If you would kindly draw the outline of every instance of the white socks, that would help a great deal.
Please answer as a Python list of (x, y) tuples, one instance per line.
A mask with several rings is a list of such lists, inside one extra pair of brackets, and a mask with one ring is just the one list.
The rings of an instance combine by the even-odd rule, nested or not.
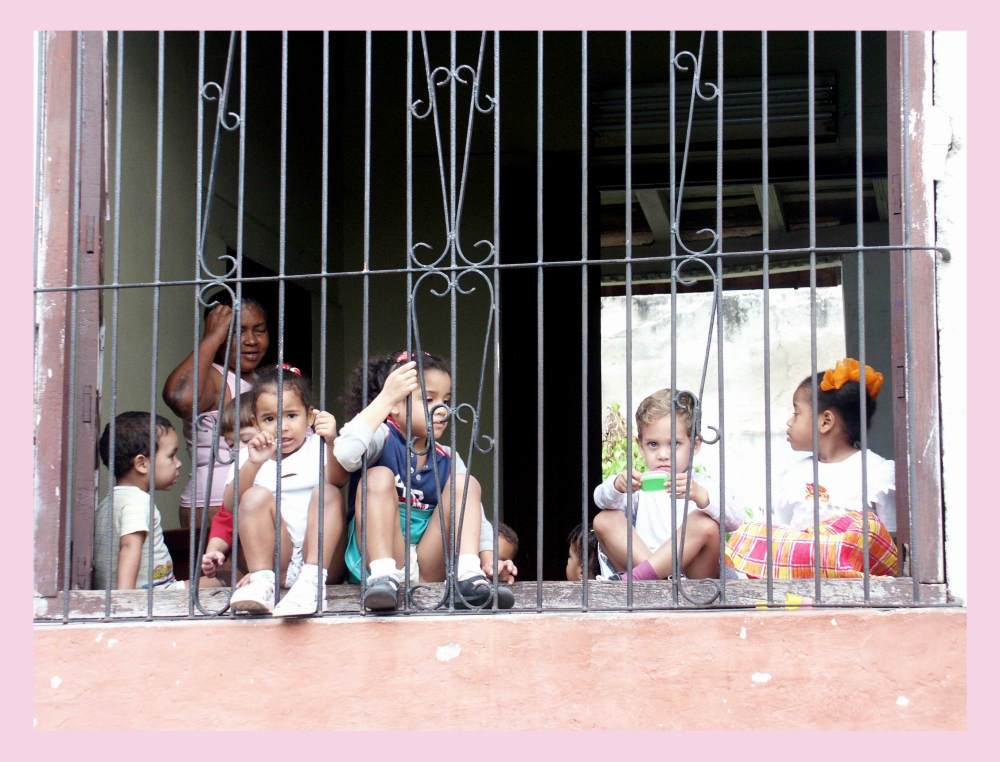
[(480, 565), (480, 560), (478, 554), (460, 554), (458, 558), (457, 573), (457, 580), (462, 581), (477, 576), (483, 575)]
[(391, 557), (373, 559), (369, 564), (371, 578), (376, 578), (386, 576), (390, 576), (398, 580), (401, 579), (401, 570), (397, 569), (395, 559)]
[[(395, 560), (391, 557), (374, 559), (369, 563), (371, 579), (386, 576), (393, 576), (398, 582), (403, 580), (403, 570), (397, 568)], [(462, 581), (482, 574), (479, 557), (477, 554), (461, 554), (458, 559), (457, 574), (458, 580)], [(411, 564), (415, 559), (415, 548), (411, 548)], [(411, 568), (411, 582), (413, 582), (413, 571)], [(302, 567), (305, 573), (306, 567)]]
[(273, 569), (263, 569), (251, 573), (251, 578), (256, 579), (267, 580), (272, 585), (274, 585), (275, 577)]

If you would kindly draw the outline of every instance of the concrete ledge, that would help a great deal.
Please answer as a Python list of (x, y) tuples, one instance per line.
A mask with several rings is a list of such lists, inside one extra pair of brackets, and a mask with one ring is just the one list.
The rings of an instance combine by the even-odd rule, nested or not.
[[(343, 617), (295, 621), (199, 621), (35, 626), (34, 637), (34, 715), (37, 729), (104, 730), (328, 730), (489, 729), (489, 717), (500, 717), (508, 730), (805, 729), (879, 730), (964, 729), (966, 724), (966, 611), (956, 609), (747, 611), (556, 614), (495, 617), (474, 616), (373, 618)], [(389, 711), (371, 712), (374, 693)]]

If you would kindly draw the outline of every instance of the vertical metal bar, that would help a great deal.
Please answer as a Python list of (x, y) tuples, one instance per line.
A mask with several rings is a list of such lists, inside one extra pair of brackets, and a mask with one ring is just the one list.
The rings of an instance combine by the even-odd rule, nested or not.
[[(907, 425), (906, 429), (909, 500), (910, 544), (910, 568), (913, 580), (913, 603), (920, 603), (920, 591), (917, 559), (918, 543), (915, 518), (915, 510), (917, 503), (913, 434), (915, 423), (913, 396), (912, 268), (911, 251), (906, 248), (904, 254), (905, 280), (904, 284), (906, 341), (905, 350)], [(903, 85), (902, 89), (903, 111), (903, 214), (904, 218), (903, 243), (906, 247), (910, 245), (911, 214), (910, 201), (910, 155), (909, 80), (909, 31), (903, 31)]]
[[(196, 131), (196, 158), (195, 187), (196, 193), (195, 228), (197, 236), (194, 260), (194, 280), (200, 281), (203, 248), (202, 217), (203, 192), (204, 108), (203, 88), (205, 81), (205, 32), (201, 30), (198, 34), (198, 81)], [(191, 438), (188, 449), (192, 461), (196, 460), (197, 422), (198, 414), (200, 355), (198, 351), (200, 334), (200, 288), (197, 284), (193, 291), (192, 318), (192, 350), (194, 363), (192, 381), (192, 406), (190, 426)], [(194, 581), (191, 587), (188, 605), (188, 615), (193, 615), (198, 593), (200, 567), (197, 563), (197, 553), (191, 551), (189, 561), (189, 579)], [(191, 470), (192, 493), (193, 497), (192, 513), (197, 517), (198, 487), (198, 470), (193, 464)], [(195, 548), (197, 520), (189, 523), (189, 548)], [(238, 473), (234, 487), (238, 495)], [(237, 551), (234, 545), (232, 558), (236, 558)], [(233, 512), (235, 518), (236, 509), (234, 505)], [(235, 578), (231, 584), (235, 588)], [(233, 564), (234, 573), (237, 567)]]
[(863, 530), (863, 587), (865, 604), (870, 604), (870, 553), (869, 510), (867, 490), (867, 410), (866, 359), (865, 295), (864, 258), (863, 174), (862, 131), (862, 40), (860, 31), (855, 31), (855, 84), (856, 200), (858, 303), (858, 346), (860, 370), (859, 396), (861, 431), (861, 483)]
[[(677, 353), (676, 349), (677, 331), (677, 279), (679, 268), (675, 259), (671, 259), (670, 344), (670, 365), (669, 369), (671, 396), (670, 411), (671, 433), (671, 453), (670, 480), (671, 484), (676, 483), (676, 445), (673, 433), (676, 429), (676, 409), (674, 396), (677, 392), (676, 369)], [(678, 541), (676, 529), (676, 495), (671, 488), (670, 495), (671, 557), (672, 561), (670, 590), (672, 603), (677, 606), (679, 600), (679, 578), (680, 566), (678, 556)], [(683, 188), (679, 187), (675, 175), (675, 155), (676, 145), (673, 139), (670, 152), (671, 170), (670, 174), (673, 240), (679, 239), (679, 224), (680, 210), (678, 197), (682, 196)], [(670, 120), (671, 137), (675, 139), (676, 116), (675, 109), (676, 105), (675, 89), (672, 85), (670, 102), (672, 112)], [(671, 83), (676, 84), (675, 74), (676, 36), (671, 32), (671, 61), (670, 65)], [(682, 186), (686, 164), (686, 160), (682, 165), (679, 185)], [(690, 138), (690, 125), (685, 140)]]
[(633, 605), (633, 581), (631, 572), (633, 568), (633, 534), (632, 529), (635, 519), (632, 480), (632, 444), (633, 440), (632, 421), (632, 304), (631, 256), (632, 218), (631, 160), (632, 156), (631, 129), (631, 32), (626, 30), (624, 55), (625, 77), (625, 254), (626, 295), (625, 306), (626, 328), (625, 358), (626, 376), (626, 524), (626, 608), (631, 609)]
[[(369, 382), (367, 374), (369, 354), (370, 308), (370, 277), (369, 270), (370, 248), (371, 128), (372, 46), (371, 31), (365, 31), (364, 128), (363, 233), (363, 267), (362, 366), (363, 370), (362, 399), (362, 408), (368, 405), (367, 387)], [(367, 579), (367, 481), (366, 477), (367, 463), (367, 454), (362, 461), (360, 481), (361, 495), (361, 524), (362, 528), (360, 545), (361, 555), (361, 594), (360, 609), (364, 612), (363, 602)]]
[[(114, 465), (114, 456), (116, 445), (117, 389), (118, 354), (118, 333), (120, 254), (121, 188), (122, 129), (123, 64), (124, 34), (120, 30), (117, 34), (115, 98), (115, 157), (112, 248), (112, 282), (114, 286), (111, 292), (112, 305), (111, 310), (110, 385), (109, 438), (108, 454), (109, 458), (109, 478), (107, 498), (109, 508), (113, 509), (114, 490), (117, 483)], [(104, 618), (111, 618), (111, 591), (116, 585), (113, 579), (115, 537), (113, 521), (108, 521), (108, 545), (111, 550), (108, 555), (106, 570), (106, 582), (104, 608)]]
[[(238, 152), (237, 201), (236, 236), (237, 262), (236, 302), (233, 312), (234, 325), (241, 326), (240, 318), (243, 280), (242, 275), (244, 235), (245, 180), (246, 170), (246, 130), (243, 118), (247, 110), (246, 86), (247, 82), (247, 32), (243, 31), (240, 38), (241, 48), (240, 71), (240, 111), (241, 117), (239, 129)], [(235, 589), (238, 573), (238, 564), (234, 561), (239, 558), (238, 552), (239, 548), (239, 517), (238, 508), (234, 496), (231, 560), (231, 588)], [(240, 439), (236, 436), (233, 454), (234, 462), (239, 464)], [(239, 495), (239, 468), (234, 470), (234, 495)], [(241, 368), (241, 342), (237, 342), (236, 372)], [(235, 396), (237, 408), (235, 420), (239, 421), (239, 394)]]
[[(155, 455), (157, 436), (156, 415), (160, 286), (153, 287), (151, 361), (149, 431), (150, 472), (148, 525), (149, 529), (145, 541), (148, 568), (147, 619), (152, 619), (153, 611), (154, 561), (154, 549), (153, 532), (155, 519), (156, 459)], [(156, 134), (155, 175), (154, 250), (154, 282), (158, 283), (160, 279), (162, 235), (163, 178), (164, 93), (165, 45), (164, 31), (159, 31), (158, 35)]]
[[(581, 267), (581, 343), (583, 349), (581, 363), (581, 534), (582, 591), (581, 606), (585, 612), (588, 608), (588, 577), (590, 566), (589, 548), (588, 509), (590, 498), (588, 493), (589, 451), (588, 445), (589, 411), (588, 383), (589, 345), (589, 294), (588, 267), (585, 263)], [(588, 188), (589, 184), (588, 165), (588, 45), (587, 31), (581, 31), (581, 261), (585, 262), (588, 257)]]
[[(676, 176), (676, 33), (671, 31), (669, 37), (669, 82), (668, 95), (669, 107), (668, 130), (668, 162), (669, 178), (670, 280), (671, 308), (670, 333), (671, 354), (670, 359), (670, 386), (672, 394), (676, 392), (676, 328), (677, 244), (679, 239)], [(671, 586), (671, 602), (676, 606), (678, 602), (677, 568), (673, 572), (674, 582)], [(671, 531), (672, 555), (676, 566), (677, 547), (676, 532)], [(676, 502), (672, 495), (671, 500), (671, 515), (672, 529), (676, 526), (675, 515)], [(675, 479), (673, 462), (676, 449), (672, 446), (671, 470), (671, 484)], [(671, 425), (675, 427), (676, 417), (673, 404), (671, 404)], [(629, 433), (630, 445), (631, 448), (631, 433)]]
[[(73, 519), (72, 510), (75, 485), (76, 439), (75, 433), (76, 411), (78, 308), (79, 292), (74, 289), (69, 296), (71, 304), (69, 338), (70, 369), (69, 373), (70, 383), (68, 414), (69, 425), (66, 429), (68, 441), (68, 455), (66, 465), (66, 525), (63, 560), (64, 566), (63, 595), (63, 623), (69, 622), (69, 604), (71, 581), (71, 560)], [(83, 33), (74, 32), (75, 41), (74, 114), (73, 179), (71, 210), (72, 287), (78, 285), (80, 252), (79, 239), (80, 228), (82, 127), (82, 95)]]
[[(328, 236), (329, 160), (329, 31), (324, 31), (322, 35), (322, 92), (321, 199), (321, 239), (320, 243), (321, 263), (320, 345), (319, 408), (326, 411), (327, 323), (328, 281), (327, 276)], [(318, 563), (320, 571), (317, 586), (317, 611), (322, 614), (325, 595), (326, 574), (324, 557), (325, 495), (327, 475), (325, 469), (327, 452), (325, 441), (321, 440), (319, 456), (318, 519)]]
[[(406, 333), (405, 348), (412, 353), (413, 333), (413, 326), (410, 313), (410, 303), (412, 298), (413, 280), (411, 255), (413, 250), (413, 117), (412, 107), (413, 101), (413, 32), (407, 31), (406, 67), (406, 85), (407, 91), (405, 129), (406, 138), (405, 157), (406, 191), (405, 209), (406, 245), (406, 288), (407, 304), (405, 317)], [(404, 540), (404, 582), (407, 593), (404, 600), (404, 611), (409, 611), (410, 599), (409, 591), (416, 580), (412, 580), (410, 574), (411, 555), (410, 494), (412, 487), (409, 471), (407, 472), (406, 511), (406, 521), (403, 528)]]
[[(813, 481), (814, 485), (819, 484), (818, 473), (818, 390), (816, 381), (817, 367), (816, 265), (816, 221), (815, 156), (815, 47), (814, 32), (810, 30), (807, 34), (808, 46), (807, 62), (808, 96), (808, 140), (809, 146), (808, 179), (810, 290), (811, 373), (812, 405)], [(815, 597), (816, 603), (821, 601), (819, 514), (819, 490), (814, 488), (813, 503), (814, 533), (814, 565)]]
[(717, 387), (719, 399), (719, 480), (718, 484), (720, 505), (720, 554), (719, 565), (721, 603), (725, 603), (726, 597), (725, 550), (726, 498), (725, 446), (724, 353), (724, 331), (721, 303), (723, 288), (723, 207), (723, 144), (724, 122), (724, 46), (723, 32), (719, 31), (717, 35), (718, 44), (717, 65), (717, 94), (716, 193), (716, 226), (718, 238), (717, 283), (719, 304), (716, 311), (718, 359), (718, 380)]
[(774, 605), (773, 592), (774, 563), (772, 550), (773, 546), (771, 420), (770, 349), (770, 315), (769, 292), (770, 285), (769, 260), (770, 236), (769, 181), (769, 96), (768, 33), (764, 31), (761, 36), (761, 77), (762, 99), (761, 127), (762, 131), (762, 166), (763, 284), (764, 395), (765, 455), (765, 512), (767, 545), (766, 598), (768, 605)]
[[(494, 269), (493, 274), (494, 293), (493, 316), (492, 323), (494, 328), (493, 365), (493, 430), (494, 444), (492, 449), (493, 485), (492, 495), (494, 526), (494, 537), (497, 550), (494, 554), (495, 570), (499, 560), (498, 550), (499, 544), (499, 514), (500, 486), (499, 453), (501, 445), (500, 436), (500, 396), (499, 392), (500, 378), (500, 288), (501, 282), (499, 269)], [(496, 265), (500, 264), (500, 105), (500, 48), (499, 29), (493, 32), (494, 45), (493, 56), (494, 111), (493, 130), (493, 226), (494, 258)], [(496, 584), (500, 584), (499, 579), (495, 577)], [(497, 595), (494, 603), (498, 605)]]
[(536, 240), (537, 262), (536, 280), (537, 328), (536, 340), (537, 368), (539, 382), (536, 413), (537, 417), (536, 445), (537, 449), (536, 474), (537, 504), (536, 594), (538, 611), (543, 610), (543, 540), (544, 518), (544, 318), (544, 270), (543, 266), (544, 252), (543, 199), (544, 179), (543, 175), (544, 133), (543, 83), (544, 79), (544, 49), (543, 32), (539, 31), (537, 35), (537, 111), (536, 134), (537, 149), (536, 162)]
[(276, 434), (279, 444), (276, 453), (276, 479), (275, 502), (274, 543), (274, 569), (275, 573), (274, 604), (278, 602), (281, 585), (280, 551), (281, 541), (281, 485), (283, 455), (280, 443), (283, 420), (283, 388), (284, 338), (285, 281), (286, 247), (287, 144), (288, 121), (287, 116), (288, 88), (288, 31), (283, 31), (281, 37), (280, 155), (279, 162), (279, 247), (278, 314), (278, 357), (277, 430)]
[[(457, 93), (457, 83), (454, 75), (449, 83), (449, 246), (451, 273), (449, 277), (453, 285), (457, 280), (456, 272), (458, 223), (456, 197)], [(457, 561), (460, 549), (460, 534), (458, 524), (461, 520), (461, 515), (456, 519), (456, 479), (449, 477), (450, 511), (449, 534), (452, 552), (446, 559), (447, 577), (453, 590), (457, 582)], [(451, 378), (451, 399), (453, 404), (456, 399), (457, 371), (457, 288), (449, 288), (449, 323)], [(452, 30), (449, 35), (450, 49), (450, 71), (455, 72), (457, 68), (456, 32)], [(449, 433), (452, 453), (456, 452), (456, 428), (453, 424)], [(432, 464), (436, 459), (436, 452), (432, 448), (428, 459)], [(425, 408), (425, 418), (430, 420), (430, 411)], [(426, 393), (421, 395), (426, 400)], [(464, 495), (462, 502), (464, 508)]]

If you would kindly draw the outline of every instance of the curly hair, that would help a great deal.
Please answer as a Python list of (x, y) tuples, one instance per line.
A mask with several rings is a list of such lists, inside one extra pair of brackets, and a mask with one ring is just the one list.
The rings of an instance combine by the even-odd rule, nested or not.
[(676, 410), (676, 418), (686, 426), (689, 436), (696, 434), (693, 430), (696, 404), (696, 397), (689, 391), (674, 391), (669, 388), (662, 388), (643, 399), (636, 410), (635, 416), (637, 433), (641, 436), (645, 427), (662, 418), (670, 415), (672, 405)]
[(381, 392), (387, 378), (391, 372), (412, 359), (416, 359), (423, 370), (439, 370), (451, 376), (450, 364), (443, 358), (426, 352), (418, 357), (404, 349), (391, 353), (375, 356), (369, 359), (367, 365), (359, 364), (352, 373), (344, 400), (348, 421), (356, 415)]

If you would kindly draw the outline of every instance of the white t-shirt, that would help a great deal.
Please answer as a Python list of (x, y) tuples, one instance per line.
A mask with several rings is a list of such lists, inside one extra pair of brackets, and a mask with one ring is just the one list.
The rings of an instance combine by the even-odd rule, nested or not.
[[(320, 479), (319, 451), (322, 438), (311, 432), (297, 451), (282, 458), (280, 493), (280, 512), (294, 547), (300, 548), (304, 540), (307, 522), (309, 501), (313, 490), (318, 484)], [(277, 496), (279, 489), (277, 481), (277, 460), (269, 460), (260, 465), (252, 485), (264, 487)], [(234, 480), (236, 469), (248, 461), (249, 447), (241, 446), (239, 459), (233, 466), (227, 483)]]
[(149, 588), (149, 542), (153, 544), (153, 586), (159, 586), (174, 580), (172, 560), (164, 541), (160, 513), (154, 505), (152, 531), (149, 526), (150, 508), (150, 495), (138, 487), (127, 485), (114, 487), (110, 502), (107, 494), (100, 502), (95, 513), (94, 528), (93, 587), (97, 589), (108, 587), (108, 563), (111, 562), (111, 587), (116, 589), (120, 537), (140, 531), (147, 533), (142, 546), (136, 588)]
[[(791, 464), (780, 477), (773, 500), (772, 524), (798, 530), (814, 528), (813, 461), (811, 453), (803, 456)], [(832, 463), (818, 462), (819, 494), (819, 522), (842, 514), (849, 510), (862, 511), (862, 453), (858, 451), (843, 461)], [(877, 514), (890, 533), (896, 530), (895, 491), (895, 461), (888, 460), (869, 450), (867, 454), (867, 498), (870, 507), (873, 503)]]
[[(676, 500), (676, 521), (671, 521), (671, 500), (668, 492), (643, 492), (637, 489), (632, 494), (636, 532), (651, 552), (669, 541), (675, 530), (679, 530), (685, 515), (685, 502), (682, 497)], [(613, 474), (594, 490), (594, 502), (599, 509), (624, 510), (627, 504), (627, 493), (618, 492), (614, 484), (617, 474)], [(687, 503), (689, 513), (695, 510), (702, 510), (718, 522), (720, 518), (719, 495), (716, 483), (706, 474), (695, 471), (692, 478), (705, 488), (709, 496), (709, 504), (704, 508), (698, 508), (693, 501)], [(729, 506), (730, 501), (727, 496), (726, 529), (731, 530), (740, 525), (740, 519), (736, 511)], [(612, 571), (602, 551), (600, 558), (603, 575)]]

